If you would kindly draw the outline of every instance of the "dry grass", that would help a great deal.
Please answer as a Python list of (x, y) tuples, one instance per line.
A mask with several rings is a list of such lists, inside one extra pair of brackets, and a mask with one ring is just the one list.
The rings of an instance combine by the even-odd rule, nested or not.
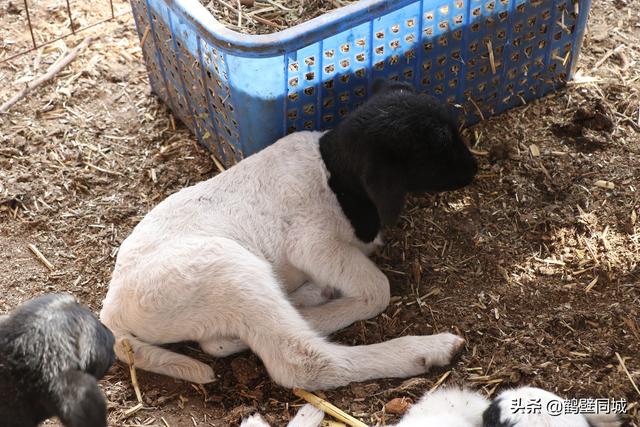
[[(382, 316), (347, 327), (334, 338), (348, 344), (365, 344), (404, 335), (452, 330), (467, 337), (467, 350), (453, 367), (412, 379), (371, 381), (328, 392), (320, 396), (367, 423), (388, 422), (396, 417), (383, 411), (385, 403), (396, 397), (417, 398), (428, 389), (465, 382), (490, 395), (507, 385), (528, 384), (539, 385), (566, 396), (627, 398), (633, 426), (640, 426), (638, 396), (633, 383), (640, 384), (640, 193), (640, 12), (628, 0), (595, 1), (576, 80), (567, 89), (471, 128), (468, 132), (482, 165), (478, 179), (471, 187), (456, 193), (412, 198), (399, 226), (388, 232), (388, 243), (376, 260), (392, 280), (393, 302)], [(106, 289), (120, 243), (148, 210), (174, 191), (212, 176), (217, 168), (194, 139), (151, 94), (131, 16), (127, 16), (0, 66), (0, 104), (90, 34), (95, 41), (51, 82), (40, 87), (0, 118), (0, 264), (0, 311), (6, 311), (34, 295), (52, 291), (71, 292), (97, 312)], [(272, 384), (258, 358), (248, 353), (224, 359), (210, 359), (188, 344), (180, 349), (211, 363), (219, 376), (219, 382), (201, 387), (138, 371), (143, 407), (127, 419), (127, 411), (138, 403), (127, 366), (119, 363), (102, 383), (109, 401), (111, 425), (228, 426), (258, 408), (270, 422), (284, 423), (302, 403), (291, 392)], [(21, 16), (0, 4), (0, 58), (29, 41)], [(41, 0), (35, 19), (48, 22), (41, 32), (68, 30), (62, 1)], [(96, 1), (80, 4), (77, 22), (108, 11)]]
[(267, 34), (276, 32), (296, 25), (321, 15), (331, 10), (353, 3), (358, 0), (243, 0), (201, 0), (207, 9), (221, 22), (230, 29), (248, 34)]

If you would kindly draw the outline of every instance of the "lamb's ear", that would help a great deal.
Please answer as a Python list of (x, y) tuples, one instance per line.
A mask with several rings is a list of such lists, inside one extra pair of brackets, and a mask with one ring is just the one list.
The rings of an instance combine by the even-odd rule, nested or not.
[(78, 368), (92, 375), (98, 380), (102, 378), (115, 362), (115, 357), (114, 348), (115, 340), (112, 332), (90, 313), (87, 311), (82, 319), (85, 323), (85, 327), (77, 337), (80, 350), (78, 355), (79, 359)]
[(67, 370), (57, 379), (57, 383), (52, 385), (53, 397), (57, 410), (57, 414), (65, 427), (84, 427), (88, 426), (97, 427), (107, 427), (107, 409), (105, 397), (99, 387), (96, 380), (93, 376), (77, 370)]
[(379, 215), (382, 225), (392, 225), (396, 223), (404, 206), (407, 191), (403, 173), (392, 167), (376, 167), (372, 164), (369, 164), (366, 169), (364, 179), (364, 185), (367, 193), (375, 205)]
[(494, 400), (484, 412), (482, 416), (483, 423), (483, 427), (499, 427), (503, 425), (501, 421), (502, 416), (501, 407), (501, 399), (497, 398), (499, 399)]

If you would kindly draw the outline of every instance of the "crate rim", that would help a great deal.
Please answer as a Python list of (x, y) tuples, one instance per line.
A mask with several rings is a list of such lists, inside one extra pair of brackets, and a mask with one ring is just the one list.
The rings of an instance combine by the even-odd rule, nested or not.
[[(238, 54), (244, 57), (271, 57), (281, 55), (304, 47), (371, 20), (384, 13), (392, 12), (417, 1), (423, 4), (426, 0), (360, 0), (356, 2), (328, 12), (305, 22), (274, 33), (257, 35), (240, 33), (227, 27), (214, 17), (212, 13), (201, 4), (199, 0), (165, 0), (166, 6), (175, 6), (174, 10), (200, 30), (199, 35), (215, 46), (225, 49), (229, 53)], [(148, 6), (149, 0), (146, 0)]]

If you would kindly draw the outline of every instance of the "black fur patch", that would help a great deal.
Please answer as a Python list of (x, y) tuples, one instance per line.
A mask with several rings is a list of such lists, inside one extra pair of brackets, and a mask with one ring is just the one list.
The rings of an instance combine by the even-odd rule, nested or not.
[(493, 401), (483, 414), (483, 427), (511, 427), (514, 425), (510, 424), (501, 422), (500, 418), (501, 418), (500, 399), (498, 398)]
[(33, 299), (19, 306), (11, 315), (0, 320), (0, 419), (5, 427), (25, 427), (36, 426), (42, 421), (53, 416), (58, 416), (66, 427), (93, 426), (97, 427), (106, 426), (107, 409), (104, 397), (97, 383), (98, 379), (102, 378), (115, 361), (113, 334), (89, 311), (80, 305), (69, 295), (48, 294)]
[(341, 151), (333, 147), (340, 142), (335, 140), (335, 134), (331, 133), (324, 134), (320, 141), (320, 151), (324, 162), (330, 174), (329, 185), (335, 194), (343, 212), (350, 222), (357, 238), (366, 243), (372, 242), (380, 231), (381, 225), (376, 207), (366, 192), (358, 177), (347, 172), (342, 159), (336, 156)]
[(434, 192), (454, 190), (470, 184), (477, 171), (477, 162), (462, 140), (454, 122), (445, 108), (435, 99), (423, 94), (417, 94), (410, 85), (403, 83), (375, 82), (374, 95), (335, 128), (322, 136), (320, 140), (320, 151), (324, 162), (330, 174), (329, 185), (336, 195), (343, 211), (352, 225), (358, 238), (365, 242), (372, 242), (382, 226), (391, 225), (396, 222), (404, 206), (406, 194), (410, 192)]

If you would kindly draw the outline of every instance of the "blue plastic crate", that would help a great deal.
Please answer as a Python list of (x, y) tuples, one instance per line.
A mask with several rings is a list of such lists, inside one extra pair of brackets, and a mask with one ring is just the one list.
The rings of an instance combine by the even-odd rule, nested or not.
[(364, 0), (278, 33), (267, 35), (244, 35), (223, 27), (197, 0), (130, 0), (141, 42), (152, 88), (196, 135), (227, 166), (263, 148), (289, 132), (332, 127), (368, 97), (374, 80), (384, 78), (411, 82), (417, 88), (455, 106), (463, 123), (470, 124), (539, 97), (563, 84), (572, 74), (581, 44), (591, 0)]

